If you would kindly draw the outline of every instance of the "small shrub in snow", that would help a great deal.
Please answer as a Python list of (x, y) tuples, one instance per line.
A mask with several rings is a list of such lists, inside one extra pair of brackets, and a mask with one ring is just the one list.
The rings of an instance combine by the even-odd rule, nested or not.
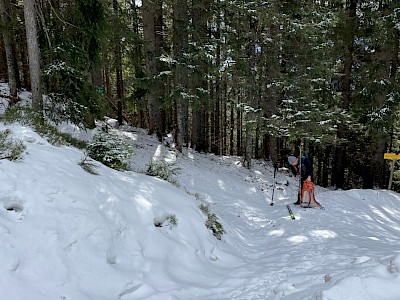
[(177, 226), (177, 219), (175, 215), (171, 214), (167, 213), (169, 214), (165, 214), (160, 218), (158, 218), (154, 219), (154, 223), (155, 227), (168, 227), (171, 229)]
[(211, 212), (208, 205), (206, 204), (201, 204), (199, 208), (207, 218), (205, 224), (207, 228), (211, 230), (213, 234), (218, 240), (222, 240), (222, 236), (225, 232), (222, 225), (219, 221), (215, 214)]
[(4, 123), (8, 124), (15, 123), (19, 123), (22, 125), (32, 125), (41, 117), (31, 109), (27, 107), (21, 107), (15, 106), (13, 107), (9, 107), (1, 117), (1, 119)]
[(7, 129), (8, 130), (0, 131), (0, 159), (7, 159), (11, 161), (14, 161), (19, 159), (23, 156), (22, 155), (26, 148), (26, 146), (20, 141), (13, 140), (11, 137), (11, 131)]
[(175, 186), (179, 187), (179, 183), (174, 179), (173, 180), (173, 175), (177, 175), (180, 168), (174, 167), (174, 164), (168, 164), (163, 161), (157, 162), (151, 161), (148, 166), (146, 171), (146, 175), (153, 176), (169, 182)]
[(126, 142), (123, 138), (112, 134), (102, 132), (94, 136), (93, 141), (88, 145), (87, 150), (87, 154), (93, 159), (98, 161), (111, 168), (122, 171), (125, 170), (129, 170), (129, 166), (128, 161), (134, 154), (132, 146)]

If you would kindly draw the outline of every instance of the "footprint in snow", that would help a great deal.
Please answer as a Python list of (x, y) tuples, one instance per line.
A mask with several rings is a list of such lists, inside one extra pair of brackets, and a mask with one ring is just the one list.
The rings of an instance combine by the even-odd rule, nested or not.
[(0, 198), (0, 216), (5, 218), (14, 222), (21, 222), (24, 218), (25, 214), (24, 205), (24, 201), (23, 201), (19, 199), (10, 197), (5, 197), (7, 198)]

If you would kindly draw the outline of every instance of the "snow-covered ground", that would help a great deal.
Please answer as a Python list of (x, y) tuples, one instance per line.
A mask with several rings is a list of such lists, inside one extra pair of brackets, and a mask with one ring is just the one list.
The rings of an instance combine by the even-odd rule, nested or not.
[[(302, 209), (291, 205), (296, 218), (292, 221), (285, 206), (297, 198), (297, 181), (281, 169), (274, 178), (273, 169), (267, 162), (255, 161), (251, 171), (240, 166), (239, 157), (222, 157), (188, 151), (183, 155), (157, 142), (156, 138), (148, 135), (141, 129), (126, 127), (111, 129), (114, 133), (125, 136), (132, 144), (136, 152), (130, 161), (133, 171), (118, 172), (96, 162), (98, 175), (89, 174), (79, 166), (85, 153), (72, 147), (54, 147), (26, 126), (0, 124), (0, 130), (11, 129), (13, 138), (23, 141), (27, 148), (21, 161), (0, 160), (0, 299), (9, 300), (113, 300), (117, 299), (186, 300), (270, 299), (369, 300), (400, 300), (400, 194), (384, 190), (367, 190), (333, 191), (317, 188), (316, 197), (325, 209)], [(172, 163), (180, 169), (174, 179), (179, 183), (179, 188), (159, 179), (141, 174), (151, 160)], [(206, 218), (199, 208), (200, 204), (208, 204), (211, 212), (215, 213), (225, 230), (222, 240), (217, 240), (204, 225)], [(166, 216), (175, 216), (177, 225), (157, 227), (153, 224)], [(90, 136), (91, 132), (73, 131), (70, 125), (62, 128), (78, 136)], [(0, 84), (0, 94), (5, 94), (8, 90)], [(273, 193), (275, 206), (270, 205)]]

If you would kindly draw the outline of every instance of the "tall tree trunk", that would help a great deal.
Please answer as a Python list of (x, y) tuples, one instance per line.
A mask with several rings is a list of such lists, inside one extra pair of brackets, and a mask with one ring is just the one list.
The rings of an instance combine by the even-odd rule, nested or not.
[[(14, 63), (16, 59), (15, 54), (15, 47), (13, 47), (12, 36), (9, 29), (5, 28), (3, 31), (3, 37), (6, 55), (8, 74), (8, 81), (10, 92), (11, 104), (14, 104), (17, 100), (17, 72), (15, 68), (15, 64)], [(0, 14), (3, 25), (5, 27), (10, 24), (11, 20), (10, 15), (10, 11), (6, 8), (10, 7), (8, 0), (0, 0)]]
[(111, 92), (112, 90), (111, 86), (110, 73), (110, 64), (109, 57), (107, 53), (103, 53), (103, 59), (104, 77), (105, 93), (111, 96)]
[[(347, 21), (346, 24), (346, 30), (343, 36), (344, 47), (343, 66), (341, 86), (342, 96), (340, 107), (345, 111), (349, 110), (351, 99), (351, 89), (352, 79), (351, 81), (353, 63), (355, 31), (357, 27), (357, 17), (356, 12), (358, 0), (350, 0), (349, 4), (346, 8)], [(344, 177), (346, 161), (346, 141), (348, 134), (348, 127), (344, 124), (339, 124), (338, 128), (337, 139), (335, 150), (335, 157), (332, 178), (332, 185), (340, 189), (344, 188)]]
[(24, 0), (24, 13), (26, 33), (28, 49), (29, 65), (30, 79), (31, 83), (32, 99), (32, 106), (34, 110), (38, 112), (43, 113), (43, 104), (41, 84), (40, 52), (39, 48), (38, 39), (38, 34), (36, 20), (36, 5), (35, 0)]
[(194, 61), (195, 68), (192, 73), (191, 84), (191, 90), (195, 95), (195, 99), (192, 110), (192, 123), (191, 146), (197, 151), (207, 151), (206, 132), (206, 112), (205, 107), (208, 100), (208, 84), (207, 80), (208, 64), (205, 55), (200, 55), (200, 50), (204, 50), (204, 46), (208, 41), (208, 23), (210, 7), (210, 0), (192, 0), (192, 17), (193, 29), (192, 38), (195, 49), (193, 51), (197, 54), (197, 58)]
[(223, 92), (223, 97), (221, 105), (222, 110), (221, 119), (221, 154), (223, 155), (227, 155), (227, 114), (228, 116), (227, 109), (227, 97), (228, 99), (227, 91), (228, 87), (227, 86), (227, 80), (228, 80), (226, 75), (224, 75), (222, 79), (223, 79), (223, 85), (222, 85), (224, 93)]
[[(159, 58), (161, 57), (164, 45), (163, 20), (163, 0), (158, 0), (156, 8), (155, 29), (155, 40), (156, 62), (156, 68), (158, 74), (163, 71), (163, 64)], [(158, 110), (156, 113), (157, 122), (156, 130), (156, 134), (160, 142), (162, 141), (162, 137), (163, 131), (162, 132), (163, 124), (163, 115), (165, 111), (161, 109), (160, 104), (158, 105)], [(165, 89), (162, 79), (157, 79), (155, 83), (156, 84), (156, 88), (158, 92), (158, 102), (160, 103), (160, 98), (164, 95)]]
[(6, 55), (4, 47), (4, 43), (2, 39), (0, 39), (0, 78), (2, 78), (8, 80), (8, 72)]
[[(11, 40), (11, 45), (13, 56), (13, 61), (15, 73), (16, 84), (17, 90), (22, 88), (21, 80), (20, 75), (20, 71), (18, 53), (18, 43), (26, 43), (24, 42), (20, 42), (21, 38), (25, 38), (25, 34), (21, 34), (20, 29), (22, 27), (15, 24), (14, 23), (12, 29), (10, 33), (12, 35)], [(16, 7), (17, 5), (17, 1), (15, 0), (5, 0), (6, 5), (6, 9), (9, 13), (9, 17), (11, 22), (15, 22), (16, 19), (17, 21), (17, 11)]]
[[(118, 124), (121, 125), (123, 124), (123, 116), (124, 90), (123, 83), (122, 64), (121, 43), (121, 39), (119, 35), (120, 34), (117, 34), (115, 44), (115, 60), (116, 70), (115, 68), (116, 76), (117, 98), (117, 112), (118, 110), (117, 116)], [(113, 0), (113, 7), (114, 13), (118, 19), (119, 16), (119, 5), (117, 0)]]
[(331, 149), (330, 147), (326, 147), (322, 152), (322, 156), (321, 158), (323, 166), (322, 170), (321, 179), (321, 184), (323, 187), (327, 187), (329, 184), (329, 170), (331, 153)]
[[(275, 78), (279, 78), (279, 72), (285, 72), (281, 69), (281, 65), (276, 61), (276, 57), (279, 57), (282, 50), (278, 43), (267, 50), (264, 45), (260, 48), (262, 60), (262, 68), (264, 70), (264, 76), (267, 84), (270, 84), (274, 82)], [(264, 117), (269, 119), (277, 113), (278, 105), (282, 97), (281, 94), (273, 89), (269, 89), (261, 93), (262, 100), (260, 105), (263, 107)], [(269, 159), (276, 165), (278, 165), (278, 160), (282, 160), (278, 151), (278, 139), (275, 134), (267, 132), (264, 136), (264, 141), (263, 146), (265, 147), (264, 152), (265, 159)], [(279, 40), (280, 30), (274, 25), (270, 25), (269, 31), (272, 38)], [(285, 163), (286, 165), (286, 159), (284, 159)]]
[[(18, 35), (16, 36), (20, 39), (17, 42), (18, 47), (20, 55), (20, 60), (22, 65), (20, 69), (21, 73), (21, 79), (22, 81), (21, 86), (26, 88), (29, 89), (31, 88), (30, 76), (29, 67), (29, 62), (27, 45), (26, 36), (26, 31), (24, 27), (20, 27), (18, 31)], [(24, 18), (22, 9), (21, 11), (16, 12), (20, 15), (18, 17), (22, 19)]]
[[(236, 111), (236, 118), (237, 122), (236, 131), (236, 142), (237, 154), (238, 156), (242, 156), (243, 154), (243, 143), (242, 145), (243, 134), (242, 130), (243, 122), (242, 112), (240, 108), (237, 108)], [(238, 95), (238, 103), (242, 102), (241, 101), (240, 95), (239, 97)], [(241, 93), (241, 91), (239, 91), (239, 95)]]
[(247, 55), (249, 64), (248, 67), (248, 73), (246, 77), (246, 82), (247, 92), (245, 104), (246, 107), (244, 117), (245, 121), (245, 137), (244, 141), (245, 143), (244, 148), (245, 152), (244, 154), (243, 165), (248, 168), (251, 168), (254, 147), (255, 129), (257, 123), (256, 116), (257, 101), (256, 101), (258, 90), (257, 84), (258, 74), (259, 70), (257, 62), (257, 54), (255, 50), (255, 44), (258, 39), (257, 33), (258, 21), (254, 22), (250, 18), (249, 23), (249, 28), (252, 33), (247, 45)]
[(173, 13), (174, 17), (173, 22), (173, 41), (174, 55), (176, 63), (176, 66), (174, 70), (174, 81), (175, 85), (177, 122), (176, 143), (178, 151), (182, 152), (184, 146), (186, 146), (188, 142), (188, 101), (185, 97), (188, 86), (188, 71), (186, 66), (185, 55), (188, 51), (188, 27), (189, 23), (188, 16), (188, 9), (187, 0), (173, 0)]
[[(254, 114), (255, 113), (250, 110), (249, 111), (245, 113), (245, 128), (244, 151), (243, 166), (250, 169), (252, 164), (253, 149), (254, 145), (253, 146), (254, 138)], [(253, 96), (249, 94), (249, 100), (250, 102)]]
[[(220, 123), (221, 111), (221, 95), (222, 91), (221, 86), (221, 77), (219, 72), (215, 75), (214, 94), (214, 102), (213, 107), (214, 107), (212, 123), (211, 126), (213, 127), (212, 144), (212, 153), (217, 154), (217, 155), (221, 154), (220, 135), (221, 127), (220, 129), (221, 121)], [(221, 62), (221, 22), (220, 13), (218, 13), (217, 17), (217, 25), (213, 33), (214, 37), (216, 40), (216, 45), (215, 64), (216, 68), (220, 68)]]
[[(393, 86), (389, 89), (377, 94), (375, 99), (378, 107), (386, 108), (388, 102), (388, 95), (397, 88), (398, 82), (396, 82), (396, 78), (398, 70), (399, 40), (399, 31), (392, 22), (389, 22), (387, 30), (387, 34), (385, 44), (379, 50), (377, 54), (377, 62), (380, 64), (376, 71), (378, 81), (387, 80)], [(386, 183), (385, 180), (384, 154), (386, 149), (386, 134), (385, 130), (379, 130), (373, 137), (371, 145), (372, 155), (371, 165), (373, 172), (374, 187), (383, 188)], [(394, 14), (394, 10), (398, 8), (398, 5), (394, 4), (389, 4), (389, 2), (381, 3), (380, 5), (382, 17), (387, 19), (389, 15)]]
[(234, 118), (234, 107), (233, 103), (230, 103), (230, 133), (229, 150), (229, 155), (232, 156), (234, 155), (234, 123), (235, 125)]
[[(144, 97), (145, 95), (145, 89), (139, 86), (135, 91), (134, 96), (134, 100), (136, 105), (137, 115), (136, 126), (143, 128), (146, 126), (144, 119), (145, 111), (146, 106)], [(145, 77), (145, 73), (142, 66), (143, 58), (143, 48), (140, 43), (136, 43), (133, 47), (133, 52), (134, 58), (133, 63), (135, 78), (136, 83), (140, 81)], [(132, 18), (133, 22), (132, 25), (134, 36), (139, 37), (140, 35), (140, 29), (141, 23), (139, 17), (139, 9), (135, 2), (136, 1), (131, 1), (131, 10), (133, 13)], [(165, 132), (164, 128), (165, 124), (162, 122), (163, 128), (162, 132)]]
[(251, 73), (246, 80), (248, 89), (247, 91), (247, 95), (245, 103), (246, 107), (244, 114), (244, 126), (245, 130), (244, 135), (245, 133), (244, 144), (244, 149), (243, 166), (250, 169), (252, 165), (252, 161), (254, 146), (255, 122), (255, 118), (256, 116), (254, 111), (255, 107), (255, 81), (256, 79), (255, 72), (254, 58), (252, 59), (250, 55), (250, 63)]
[(161, 128), (161, 119), (159, 97), (160, 99), (160, 80), (156, 77), (159, 73), (159, 68), (158, 57), (161, 50), (160, 48), (158, 35), (162, 34), (159, 30), (161, 29), (162, 11), (162, 1), (143, 0), (142, 2), (144, 42), (146, 69), (146, 75), (150, 81), (146, 95), (147, 105), (149, 117), (148, 132), (150, 135), (156, 133), (160, 140), (161, 134), (160, 132)]

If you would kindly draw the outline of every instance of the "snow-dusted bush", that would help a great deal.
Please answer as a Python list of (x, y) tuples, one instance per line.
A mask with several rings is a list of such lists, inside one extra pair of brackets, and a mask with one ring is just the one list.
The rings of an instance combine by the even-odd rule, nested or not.
[(118, 170), (130, 170), (128, 160), (134, 155), (134, 151), (131, 145), (127, 143), (124, 139), (116, 135), (108, 133), (102, 132), (97, 134), (93, 137), (93, 141), (88, 145), (87, 150), (87, 154), (93, 159), (98, 161), (111, 168)]
[(178, 187), (179, 183), (173, 178), (173, 175), (177, 175), (179, 168), (175, 167), (174, 164), (167, 164), (166, 162), (162, 161), (157, 162), (151, 161), (150, 162), (146, 171), (146, 175), (152, 176), (165, 180)]
[(77, 125), (84, 127), (94, 127), (93, 118), (101, 118), (106, 110), (104, 106), (107, 102), (103, 101), (92, 85), (87, 80), (87, 76), (80, 70), (63, 60), (56, 60), (44, 69), (43, 83), (48, 97), (45, 98), (44, 105), (46, 116), (56, 123), (64, 121), (69, 121)]
[(0, 131), (0, 159), (7, 159), (12, 161), (17, 160), (21, 158), (24, 151), (25, 151), (26, 147), (22, 142), (22, 141), (12, 139), (11, 135), (13, 135), (11, 131), (7, 129), (8, 130)]
[(222, 225), (219, 221), (217, 217), (214, 213), (210, 211), (209, 206), (206, 204), (202, 203), (199, 208), (207, 218), (205, 222), (206, 227), (211, 230), (213, 234), (218, 240), (222, 240), (222, 236), (225, 232), (225, 231)]

